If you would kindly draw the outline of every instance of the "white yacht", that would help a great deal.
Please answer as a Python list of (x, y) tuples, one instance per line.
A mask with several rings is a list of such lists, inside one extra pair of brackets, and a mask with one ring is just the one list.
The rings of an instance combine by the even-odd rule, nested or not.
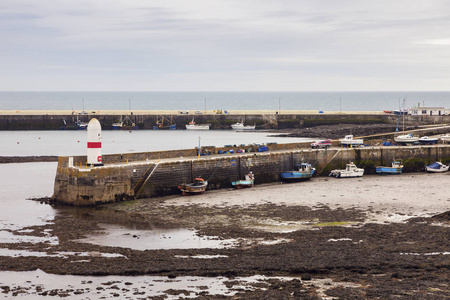
[(244, 123), (242, 122), (238, 122), (236, 123), (232, 125), (231, 124), (232, 129), (237, 130), (254, 130), (256, 126), (255, 123), (253, 126), (249, 125), (244, 125)]
[(337, 178), (359, 177), (362, 177), (364, 173), (364, 169), (360, 168), (357, 168), (355, 164), (352, 162), (348, 163), (350, 164), (346, 164), (346, 168), (344, 169), (336, 169), (331, 171), (329, 175), (329, 176), (333, 176)]
[(355, 139), (354, 140), (353, 135), (346, 135), (344, 138), (339, 140), (342, 146), (351, 147), (349, 146), (355, 147), (353, 146), (358, 146), (363, 145), (363, 139)]
[(403, 134), (405, 135), (401, 135), (394, 137), (394, 141), (397, 143), (404, 144), (410, 144), (415, 143), (419, 141), (419, 137), (415, 136), (414, 136), (411, 134)]

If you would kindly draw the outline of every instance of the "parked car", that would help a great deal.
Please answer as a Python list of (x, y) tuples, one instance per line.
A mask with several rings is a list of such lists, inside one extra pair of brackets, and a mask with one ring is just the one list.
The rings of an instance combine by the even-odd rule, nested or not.
[(179, 114), (189, 114), (189, 112), (187, 111), (179, 111)]
[(330, 140), (320, 140), (322, 141), (318, 141), (311, 144), (311, 148), (317, 148), (315, 149), (323, 148), (327, 148), (331, 147), (332, 144)]

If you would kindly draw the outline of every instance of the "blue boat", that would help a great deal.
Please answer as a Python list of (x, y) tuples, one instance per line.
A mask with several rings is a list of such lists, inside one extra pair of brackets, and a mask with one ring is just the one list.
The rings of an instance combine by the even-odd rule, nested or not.
[(242, 188), (253, 187), (254, 183), (254, 175), (251, 171), (250, 173), (245, 175), (245, 180), (241, 180), (233, 182), (232, 183), (233, 186), (239, 189), (240, 188)]
[[(165, 118), (163, 117), (162, 116), (161, 120), (157, 120), (155, 126), (153, 126), (153, 130), (175, 130), (176, 128), (176, 124), (172, 124), (171, 120), (169, 125), (164, 125), (164, 122)], [(168, 119), (167, 121), (169, 122)]]
[(312, 167), (311, 164), (307, 163), (301, 163), (296, 166), (298, 170), (286, 171), (281, 173), (281, 179), (287, 181), (295, 181), (306, 180), (310, 179), (313, 175), (316, 169)]
[(386, 174), (402, 174), (403, 165), (399, 161), (395, 161), (393, 162), (391, 167), (384, 166), (380, 166), (376, 167), (376, 173), (381, 174), (379, 175)]

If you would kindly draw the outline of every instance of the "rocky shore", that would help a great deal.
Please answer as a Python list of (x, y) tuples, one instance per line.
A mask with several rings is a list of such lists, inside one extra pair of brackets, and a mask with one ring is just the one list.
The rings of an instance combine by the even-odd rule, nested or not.
[[(168, 281), (187, 276), (199, 276), (203, 278), (226, 278), (225, 285), (234, 292), (233, 299), (439, 299), (449, 297), (450, 261), (449, 251), (450, 222), (448, 210), (450, 203), (446, 190), (438, 188), (446, 184), (449, 175), (424, 174), (404, 175), (397, 176), (368, 176), (358, 179), (314, 178), (308, 182), (264, 185), (245, 190), (225, 190), (211, 191), (196, 197), (176, 196), (129, 201), (95, 208), (60, 208), (54, 221), (44, 226), (36, 226), (12, 232), (15, 236), (57, 237), (57, 243), (42, 242), (32, 243), (28, 242), (1, 244), (1, 250), (39, 253), (43, 255), (0, 256), (0, 271), (34, 271), (38, 269), (51, 274), (87, 276), (119, 275), (124, 276), (164, 276)], [(199, 237), (208, 237), (225, 243), (224, 247), (208, 248), (136, 250), (132, 245), (145, 243), (146, 231), (159, 229), (195, 228)], [(94, 289), (35, 289), (31, 292), (23, 286), (12, 286), (1, 283), (3, 295), (23, 294), (71, 296), (81, 294), (92, 295)], [(106, 246), (99, 243), (84, 242), (79, 239), (108, 234), (105, 225), (125, 226), (130, 232), (122, 235), (126, 242)], [(169, 297), (181, 297), (191, 294), (186, 288), (165, 290), (164, 296), (151, 297), (149, 292), (154, 286), (136, 288), (137, 297), (143, 299), (165, 299)], [(123, 295), (134, 286), (125, 286), (127, 279), (97, 287), (112, 294)], [(224, 294), (211, 292), (206, 289), (195, 293), (196, 299), (226, 299)], [(264, 275), (268, 279), (246, 284), (242, 277)], [(171, 238), (162, 236), (162, 240)]]

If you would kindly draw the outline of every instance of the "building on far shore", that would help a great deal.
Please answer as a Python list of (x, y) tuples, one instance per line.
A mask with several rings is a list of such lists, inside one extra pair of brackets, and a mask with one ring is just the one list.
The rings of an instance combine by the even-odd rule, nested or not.
[(417, 107), (411, 108), (408, 109), (408, 114), (411, 115), (427, 115), (434, 116), (449, 115), (450, 113), (450, 109), (447, 109), (443, 107), (426, 107), (424, 106), (420, 107), (420, 103)]

